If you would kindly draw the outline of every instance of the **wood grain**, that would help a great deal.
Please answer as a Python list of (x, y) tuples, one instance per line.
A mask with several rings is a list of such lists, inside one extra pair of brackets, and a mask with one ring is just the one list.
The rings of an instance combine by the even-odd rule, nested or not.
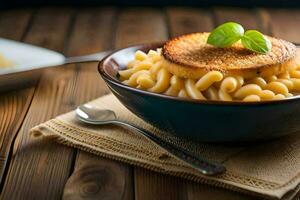
[(187, 192), (187, 199), (190, 200), (208, 200), (206, 199), (213, 200), (259, 200), (258, 198), (249, 196), (235, 192), (230, 191), (226, 189), (219, 188), (213, 187), (206, 185), (201, 184), (197, 184), (188, 181), (186, 184)]
[(206, 10), (202, 9), (188, 8), (172, 7), (166, 9), (169, 25), (168, 24), (169, 29), (170, 37), (174, 37), (185, 34), (189, 33), (198, 32), (208, 32), (212, 29), (213, 25), (212, 16), (210, 12)]
[(271, 19), (270, 16), (265, 9), (257, 8), (255, 9), (255, 13), (257, 17), (260, 27), (261, 32), (268, 35), (272, 35)]
[(270, 9), (266, 10), (262, 9), (264, 16), (264, 21), (265, 21), (269, 20), (270, 28), (271, 31), (274, 36), (293, 42), (300, 43), (300, 29), (299, 25), (300, 21), (300, 14), (299, 9)]
[(152, 42), (162, 41), (167, 39), (167, 27), (165, 23), (165, 19), (160, 11), (156, 9), (137, 8), (128, 9), (122, 10), (118, 19), (117, 27), (116, 32), (116, 48), (120, 48), (135, 44), (147, 43)]
[(28, 31), (26, 39), (26, 43), (30, 43), (31, 44), (40, 46), (45, 47), (52, 50), (62, 52), (64, 49), (65, 41), (68, 35), (68, 25), (71, 21), (73, 11), (67, 8), (57, 9), (59, 8), (45, 8), (38, 10), (32, 22), (31, 28)]
[(135, 194), (136, 194), (135, 198), (138, 200), (154, 200), (152, 199), (161, 200), (179, 200), (186, 199), (187, 194), (184, 185), (184, 180), (166, 175), (154, 172), (141, 168), (135, 167)]
[(30, 25), (29, 21), (33, 16), (33, 10), (31, 9), (19, 9), (15, 10), (1, 11), (0, 16), (0, 37), (1, 37), (14, 40), (21, 40), (26, 33), (27, 33), (27, 27), (31, 26)]
[(97, 156), (84, 152), (80, 151), (76, 160), (75, 170), (69, 179), (65, 187), (64, 192), (63, 199), (65, 200), (102, 199), (133, 199), (133, 193), (132, 174), (128, 167), (121, 163), (112, 160), (101, 158)]
[(261, 30), (259, 26), (258, 27), (257, 19), (256, 15), (255, 10), (239, 8), (216, 8), (213, 10), (215, 17), (215, 25), (218, 25), (226, 22), (230, 22), (230, 21), (239, 23), (246, 29), (244, 30), (252, 29), (256, 29)]
[(101, 51), (113, 49), (115, 33), (116, 13), (116, 9), (107, 7), (109, 8), (90, 8), (80, 9), (80, 10), (74, 20), (75, 20), (74, 26), (69, 37), (69, 41), (67, 55), (77, 56), (86, 54), (95, 53)]
[[(22, 123), (28, 109), (34, 92), (34, 87), (8, 93), (2, 93), (0, 97), (0, 158), (0, 182), (4, 181), (3, 180), (4, 174), (7, 164), (9, 164), (9, 154), (12, 143)], [(0, 37), (16, 40), (21, 40), (25, 35), (28, 26), (30, 26), (30, 21), (32, 14), (32, 10), (12, 10), (10, 11), (2, 12), (0, 15), (0, 27), (4, 27), (0, 29)]]
[[(73, 89), (71, 78), (75, 73), (64, 68), (46, 70), (41, 79), (35, 93), (29, 110), (15, 142), (12, 158), (2, 193), (1, 199), (60, 199), (65, 182), (68, 176), (72, 161), (72, 157), (73, 153), (72, 149), (64, 147), (49, 140), (41, 138), (36, 138), (29, 134), (30, 128), (69, 109), (66, 105), (67, 99), (73, 99), (73, 96), (68, 96), (67, 92)], [(71, 18), (73, 12), (69, 9), (58, 9), (53, 8), (49, 9), (40, 9), (35, 16), (33, 23), (28, 35), (25, 40), (31, 43), (40, 45), (55, 50), (62, 51), (64, 47), (64, 38), (66, 37)]]
[[(106, 159), (78, 150), (74, 170), (67, 182), (64, 189), (63, 199), (129, 199), (133, 199), (132, 171), (130, 166), (111, 160)], [(69, 47), (69, 55), (78, 55), (96, 52), (113, 48), (114, 35), (113, 32), (116, 15), (115, 9), (105, 8), (107, 9), (84, 9), (77, 15), (75, 24), (71, 36)], [(78, 64), (74, 67), (78, 70), (78, 77), (76, 81), (81, 84), (76, 84), (78, 93), (73, 103), (77, 105), (103, 95), (109, 92), (104, 82), (100, 77), (97, 71), (97, 63), (89, 64)]]

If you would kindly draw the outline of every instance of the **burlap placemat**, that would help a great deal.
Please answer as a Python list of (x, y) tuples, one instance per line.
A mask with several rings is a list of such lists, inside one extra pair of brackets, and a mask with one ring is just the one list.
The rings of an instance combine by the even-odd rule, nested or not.
[(88, 103), (101, 108), (114, 110), (117, 114), (119, 119), (138, 125), (147, 129), (158, 135), (162, 138), (182, 147), (194, 153), (202, 156), (210, 160), (222, 163), (227, 167), (226, 173), (214, 177), (204, 176), (170, 155), (162, 149), (143, 137), (137, 134), (116, 126), (95, 126), (83, 124), (76, 119), (74, 111), (60, 116), (47, 122), (33, 128), (32, 133), (36, 135), (42, 135), (46, 137), (52, 137), (64, 144), (71, 146), (102, 156), (142, 167), (159, 172), (184, 178), (214, 186), (226, 188), (230, 190), (251, 194), (266, 198), (285, 199), (290, 199), (294, 198), (298, 191), (300, 164), (300, 135), (295, 135), (267, 142), (252, 144), (244, 146), (237, 146), (195, 143), (195, 142), (181, 139), (166, 133), (163, 133), (143, 121), (134, 115), (129, 111), (112, 95), (108, 95)]

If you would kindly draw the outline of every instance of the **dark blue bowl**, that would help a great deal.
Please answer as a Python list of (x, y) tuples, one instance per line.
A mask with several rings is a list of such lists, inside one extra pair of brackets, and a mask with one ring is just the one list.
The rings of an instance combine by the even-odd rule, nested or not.
[(283, 100), (258, 102), (241, 102), (235, 101), (231, 102), (198, 100), (191, 100), (168, 96), (149, 92), (130, 87), (121, 83), (117, 77), (118, 70), (124, 69), (127, 63), (134, 58), (134, 54), (138, 49), (146, 52), (151, 49), (155, 49), (162, 46), (162, 42), (158, 44), (144, 45), (133, 46), (116, 51), (102, 60), (99, 64), (98, 68), (101, 75), (114, 95), (120, 100), (122, 104), (139, 117), (158, 128), (181, 137), (194, 139), (204, 142), (244, 142), (270, 139), (294, 133), (300, 132), (300, 101), (299, 96), (294, 97)]

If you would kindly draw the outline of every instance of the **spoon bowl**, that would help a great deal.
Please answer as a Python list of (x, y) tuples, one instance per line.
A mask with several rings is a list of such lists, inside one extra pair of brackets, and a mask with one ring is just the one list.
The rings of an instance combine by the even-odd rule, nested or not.
[(86, 122), (88, 121), (88, 123), (99, 124), (99, 125), (104, 124), (113, 123), (111, 122), (117, 119), (115, 112), (111, 110), (105, 109), (100, 109), (92, 106), (88, 104), (85, 104), (80, 106), (76, 109), (76, 113), (78, 117)]

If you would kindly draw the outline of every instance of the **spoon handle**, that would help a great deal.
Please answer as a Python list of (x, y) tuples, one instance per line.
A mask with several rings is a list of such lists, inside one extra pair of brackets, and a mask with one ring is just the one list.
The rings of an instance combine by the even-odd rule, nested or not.
[(136, 131), (136, 132), (140, 133), (144, 136), (149, 139), (153, 142), (158, 145), (177, 158), (183, 161), (187, 164), (189, 165), (200, 172), (205, 175), (214, 175), (222, 173), (226, 171), (226, 169), (223, 165), (215, 163), (213, 163), (204, 159), (194, 155), (187, 151), (177, 146), (163, 140), (146, 130), (131, 124), (125, 123), (127, 122), (117, 121), (112, 121), (115, 123), (126, 127)]

